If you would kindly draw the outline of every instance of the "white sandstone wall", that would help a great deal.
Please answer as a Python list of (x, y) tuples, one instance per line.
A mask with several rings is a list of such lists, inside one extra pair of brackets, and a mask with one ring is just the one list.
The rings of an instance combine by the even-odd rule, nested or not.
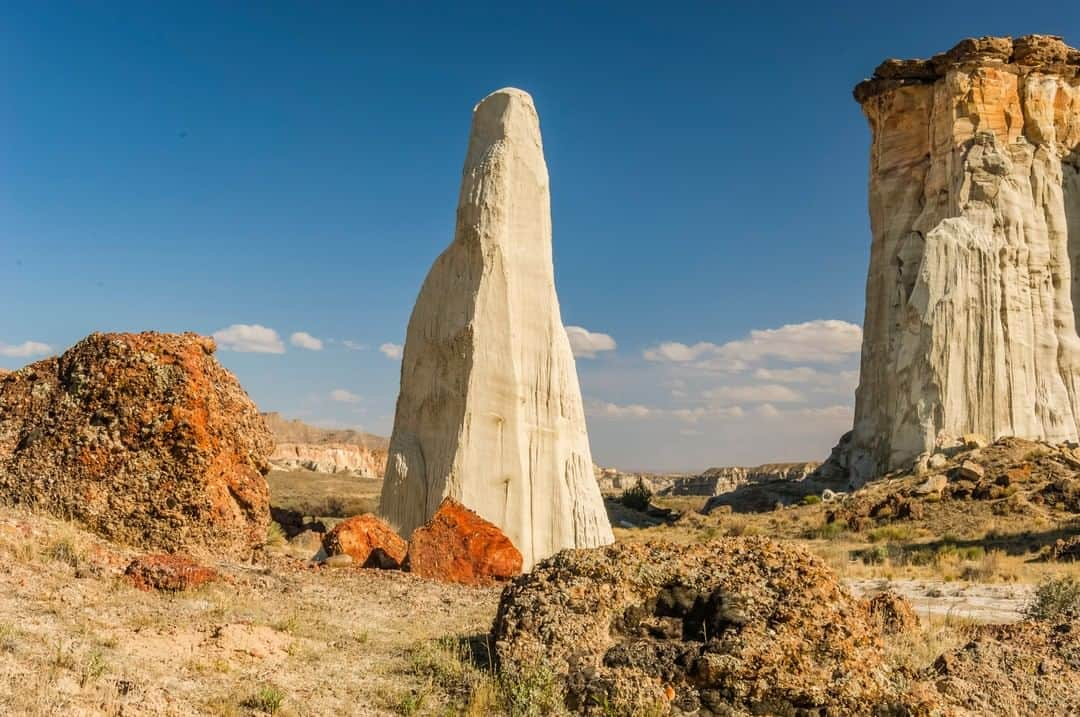
[(967, 432), (994, 438), (1009, 435), (1052, 441), (1077, 440), (1080, 414), (1080, 340), (1077, 336), (1074, 297), (1080, 293), (1080, 182), (1077, 171), (1080, 140), (1080, 54), (1051, 37), (972, 39), (929, 61), (888, 61), (855, 90), (872, 130), (869, 204), (873, 237), (867, 285), (862, 361), (854, 427), (846, 459), (854, 483), (918, 462), (937, 447)]

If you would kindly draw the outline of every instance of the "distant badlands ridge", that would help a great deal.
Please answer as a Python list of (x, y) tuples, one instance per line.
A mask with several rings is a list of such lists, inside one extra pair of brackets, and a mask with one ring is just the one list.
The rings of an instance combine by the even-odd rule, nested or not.
[[(278, 443), (269, 460), (278, 470), (308, 470), (323, 473), (346, 473), (367, 478), (382, 478), (386, 467), (389, 439), (356, 430), (319, 428), (295, 419), (286, 419), (275, 411), (262, 414)], [(710, 468), (697, 474), (627, 472), (616, 468), (593, 466), (601, 492), (608, 494), (619, 493), (636, 485), (639, 478), (650, 491), (675, 495), (719, 495), (746, 485), (778, 480), (799, 481), (809, 476), (820, 464), (815, 462), (769, 463), (753, 467), (735, 466)]]
[(359, 477), (382, 478), (386, 465), (389, 442), (387, 438), (349, 429), (331, 429), (312, 426), (295, 419), (286, 419), (275, 411), (261, 414), (276, 440), (276, 446), (270, 457), (271, 466), (280, 470), (308, 470), (323, 473), (350, 473)]

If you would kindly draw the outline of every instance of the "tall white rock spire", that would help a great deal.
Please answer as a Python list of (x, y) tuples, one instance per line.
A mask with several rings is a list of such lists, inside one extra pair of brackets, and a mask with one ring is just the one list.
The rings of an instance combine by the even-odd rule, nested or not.
[(582, 400), (574, 360), (561, 317), (554, 284), (548, 175), (543, 153), (538, 116), (528, 93), (507, 87), (488, 96), (475, 108), (463, 175), (454, 241), (436, 260), (421, 289), (408, 326), (401, 372), (401, 383), (380, 510), (406, 536), (425, 522), (448, 495), (498, 525), (522, 552), (525, 567), (564, 548), (597, 546), (614, 540), (593, 471)]

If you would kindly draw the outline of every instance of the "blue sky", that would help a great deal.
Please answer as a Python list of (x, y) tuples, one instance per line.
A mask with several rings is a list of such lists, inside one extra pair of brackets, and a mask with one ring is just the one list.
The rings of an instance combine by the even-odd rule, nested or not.
[[(446, 3), (112, 3), (107, 13), (88, 4), (0, 3), (0, 293), (0, 366), (16, 368), (46, 350), (61, 350), (93, 330), (218, 331), (237, 324), (272, 328), (282, 343), (232, 342), (233, 348), (271, 348), (269, 353), (221, 349), (219, 355), (262, 407), (314, 422), (390, 432), (399, 365), (378, 347), (401, 342), (413, 301), (430, 264), (450, 240), (471, 107), (488, 92), (510, 84), (531, 92), (539, 110), (551, 178), (556, 276), (565, 323), (611, 337), (617, 347), (577, 360), (597, 462), (637, 468), (696, 469), (709, 465), (823, 457), (849, 423), (853, 391), (869, 241), (866, 201), (868, 129), (849, 91), (886, 56), (928, 56), (972, 35), (1050, 33), (1080, 44), (1080, 5), (990, 2), (891, 5), (866, 3), (476, 3), (461, 7)], [(289, 342), (297, 331), (323, 342), (319, 351)]]

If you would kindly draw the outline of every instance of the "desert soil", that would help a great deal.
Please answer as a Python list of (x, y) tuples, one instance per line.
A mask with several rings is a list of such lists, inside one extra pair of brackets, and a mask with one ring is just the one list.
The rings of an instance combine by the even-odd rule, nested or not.
[[(224, 578), (187, 593), (172, 595), (139, 591), (124, 580), (122, 571), (137, 551), (103, 541), (71, 523), (4, 507), (0, 511), (0, 714), (54, 715), (411, 715), (485, 711), (459, 693), (476, 687), (475, 669), (454, 661), (463, 655), (450, 645), (481, 644), (493, 621), (501, 591), (432, 583), (404, 573), (313, 566), (275, 544), (256, 552), (251, 563), (215, 563)], [(723, 535), (762, 534), (794, 540), (823, 556), (858, 596), (891, 587), (909, 598), (925, 624), (915, 643), (903, 645), (896, 658), (926, 664), (944, 649), (965, 642), (965, 627), (974, 622), (1017, 621), (1034, 584), (1045, 575), (1078, 569), (1038, 560), (1047, 539), (1076, 527), (1051, 522), (1036, 529), (1019, 517), (970, 514), (979, 507), (969, 503), (960, 522), (949, 505), (914, 526), (891, 526), (884, 534), (819, 536), (826, 506), (812, 505), (762, 514), (701, 516), (692, 512), (704, 499), (659, 500), (686, 515), (670, 525), (608, 501), (614, 523), (641, 527), (616, 529), (617, 539), (631, 542), (654, 539), (693, 542)], [(320, 515), (330, 525), (356, 505), (377, 504), (378, 482), (299, 472), (271, 475), (273, 501), (277, 507), (322, 506), (340, 514)], [(929, 564), (909, 565), (895, 557), (923, 546), (938, 550)], [(887, 545), (889, 558), (870, 562), (859, 556)], [(955, 543), (969, 552), (942, 549)], [(987, 551), (973, 552), (972, 545), (987, 545)], [(941, 538), (959, 523), (960, 532)]]

